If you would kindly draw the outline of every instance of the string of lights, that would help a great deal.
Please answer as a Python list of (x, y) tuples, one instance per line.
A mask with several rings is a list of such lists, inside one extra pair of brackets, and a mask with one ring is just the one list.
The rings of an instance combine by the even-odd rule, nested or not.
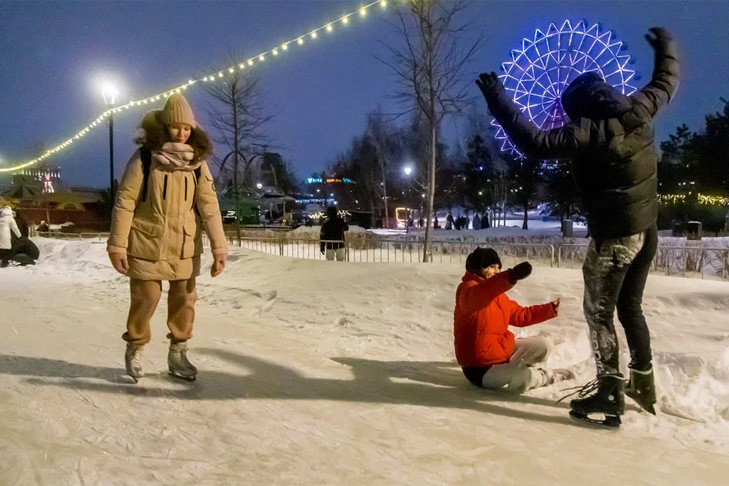
[(387, 0), (376, 0), (304, 34), (297, 36), (270, 49), (257, 54), (236, 65), (232, 65), (197, 79), (190, 79), (184, 83), (161, 92), (141, 99), (131, 100), (125, 104), (113, 107), (105, 111), (93, 121), (63, 142), (48, 150), (38, 157), (7, 167), (0, 167), (0, 173), (17, 171), (34, 165), (56, 154), (87, 135), (90, 131), (102, 123), (111, 115), (134, 107), (153, 104), (170, 96), (175, 93), (180, 93), (199, 82), (207, 83), (216, 81), (230, 74), (247, 69), (251, 69), (270, 58), (274, 58), (303, 45), (308, 41), (316, 39), (323, 33), (332, 33), (335, 28), (345, 26), (358, 17), (366, 17), (369, 9), (378, 5), (384, 9), (387, 5)]
[[(729, 197), (705, 195), (698, 192), (696, 201), (701, 205), (722, 206), (729, 206)], [(686, 202), (691, 193), (687, 194), (661, 194), (658, 196), (661, 203), (668, 204), (674, 204)]]

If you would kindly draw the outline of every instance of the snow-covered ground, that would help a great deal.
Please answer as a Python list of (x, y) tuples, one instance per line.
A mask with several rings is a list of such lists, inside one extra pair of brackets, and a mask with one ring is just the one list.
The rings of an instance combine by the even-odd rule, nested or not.
[(122, 334), (128, 306), (127, 279), (111, 271), (101, 242), (36, 239), (43, 257), (35, 266), (0, 269), (0, 485), (51, 484), (599, 484), (726, 485), (729, 458), (729, 283), (652, 275), (646, 288), (645, 311), (651, 328), (659, 393), (658, 416), (642, 413), (630, 402), (619, 431), (592, 430), (569, 421), (566, 403), (555, 404), (564, 387), (579, 385), (595, 377), (581, 307), (582, 284), (579, 270), (539, 267), (509, 294), (523, 305), (545, 302), (559, 293), (563, 302), (560, 318), (524, 330), (523, 335), (547, 334), (556, 344), (548, 366), (572, 368), (578, 379), (514, 397), (471, 387), (455, 365), (452, 347), (453, 294), (462, 274), (462, 264), (366, 264), (290, 259), (234, 248), (226, 272), (216, 279), (200, 276), (195, 335), (189, 356), (201, 371), (195, 383), (179, 382), (167, 376), (164, 299), (153, 321), (153, 339), (145, 351), (146, 376), (135, 386), (124, 376)]

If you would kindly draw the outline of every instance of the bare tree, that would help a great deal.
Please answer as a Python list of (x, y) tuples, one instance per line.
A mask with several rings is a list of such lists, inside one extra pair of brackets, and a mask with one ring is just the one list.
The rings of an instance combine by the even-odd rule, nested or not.
[[(226, 147), (229, 151), (222, 158), (217, 156), (215, 160), (219, 167), (218, 180), (231, 177), (236, 213), (236, 236), (240, 245), (240, 221), (238, 217), (239, 211), (241, 182), (246, 183), (246, 176), (251, 163), (262, 154), (261, 147), (265, 147), (268, 141), (265, 131), (266, 125), (274, 116), (266, 109), (259, 84), (260, 77), (255, 73), (237, 70), (233, 73), (205, 86), (206, 92), (218, 103), (211, 103), (208, 112), (212, 125), (216, 131), (215, 142)], [(231, 56), (231, 65), (237, 65), (240, 61), (239, 56)]]
[[(429, 156), (426, 214), (427, 218), (424, 246), (423, 261), (429, 261), (430, 244), (435, 192), (438, 129), (445, 116), (462, 111), (470, 99), (466, 93), (467, 86), (464, 82), (465, 70), (481, 41), (481, 37), (468, 48), (463, 48), (459, 42), (467, 30), (467, 24), (456, 25), (457, 19), (468, 5), (462, 1), (432, 0), (408, 0), (406, 14), (398, 10), (398, 22), (393, 24), (404, 40), (404, 47), (398, 48), (387, 46), (393, 61), (382, 61), (396, 71), (402, 89), (397, 97), (404, 104), (421, 112), (427, 121), (429, 130), (428, 152)], [(402, 114), (411, 112), (412, 108)]]
[(393, 128), (386, 118), (380, 107), (376, 111), (368, 113), (366, 134), (375, 150), (377, 162), (381, 177), (380, 186), (384, 203), (385, 215), (385, 227), (389, 229), (388, 192), (387, 194), (388, 185), (387, 180), (392, 160), (396, 157), (399, 150), (397, 137), (393, 136)]

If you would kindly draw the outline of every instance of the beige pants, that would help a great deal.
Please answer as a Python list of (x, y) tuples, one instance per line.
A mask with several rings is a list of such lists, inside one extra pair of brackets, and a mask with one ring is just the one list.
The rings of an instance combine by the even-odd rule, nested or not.
[[(130, 279), (131, 303), (127, 323), (127, 332), (122, 336), (125, 341), (138, 345), (143, 345), (149, 342), (151, 338), (150, 321), (161, 298), (162, 286), (162, 281)], [(167, 336), (173, 343), (184, 342), (191, 338), (194, 320), (196, 297), (196, 279), (193, 277), (187, 280), (169, 281), (167, 325), (170, 331)]]
[(504, 387), (507, 392), (522, 393), (530, 389), (546, 385), (549, 377), (547, 371), (532, 365), (545, 362), (551, 351), (551, 346), (548, 340), (540, 336), (516, 339), (514, 352), (509, 362), (492, 366), (483, 377), (482, 382), (484, 388), (497, 389)]

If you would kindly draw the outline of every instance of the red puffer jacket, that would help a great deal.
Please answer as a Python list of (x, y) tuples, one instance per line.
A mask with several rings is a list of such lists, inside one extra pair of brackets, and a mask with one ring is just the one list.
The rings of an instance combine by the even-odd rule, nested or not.
[(509, 277), (508, 270), (487, 279), (469, 272), (464, 275), (456, 293), (456, 304), (454, 312), (454, 331), (455, 351), (458, 363), (463, 367), (478, 367), (508, 362), (514, 350), (514, 334), (508, 330), (508, 326), (524, 327), (545, 321), (556, 316), (553, 303), (523, 307), (504, 294), (514, 286)]

